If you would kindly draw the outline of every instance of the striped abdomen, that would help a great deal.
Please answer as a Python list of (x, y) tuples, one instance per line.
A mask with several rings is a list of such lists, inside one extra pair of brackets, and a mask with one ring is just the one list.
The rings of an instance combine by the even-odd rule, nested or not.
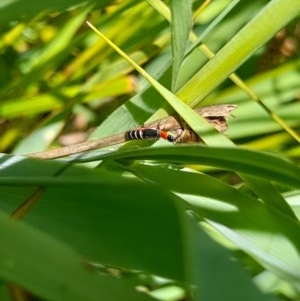
[(175, 141), (175, 137), (171, 136), (171, 135), (164, 131), (153, 128), (141, 128), (143, 129), (132, 130), (125, 133), (125, 139), (128, 140), (149, 140), (162, 138), (169, 141), (169, 142), (173, 142)]

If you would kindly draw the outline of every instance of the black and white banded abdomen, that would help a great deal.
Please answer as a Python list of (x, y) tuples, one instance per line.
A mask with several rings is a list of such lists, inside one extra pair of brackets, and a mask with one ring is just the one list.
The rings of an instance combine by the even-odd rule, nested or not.
[(159, 139), (160, 137), (160, 130), (152, 128), (146, 128), (144, 129), (140, 129), (128, 131), (125, 134), (125, 139), (128, 140), (142, 140)]
[(170, 142), (173, 142), (177, 139), (171, 135), (167, 132), (153, 128), (142, 128), (140, 129), (139, 129), (128, 131), (125, 134), (125, 138), (127, 141), (130, 140), (149, 140), (162, 138)]

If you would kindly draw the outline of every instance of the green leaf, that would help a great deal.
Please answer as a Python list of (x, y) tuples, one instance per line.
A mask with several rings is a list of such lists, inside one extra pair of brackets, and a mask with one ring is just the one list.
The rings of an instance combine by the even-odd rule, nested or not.
[(159, 147), (148, 149), (131, 149), (103, 154), (98, 156), (94, 153), (92, 159), (88, 156), (80, 158), (79, 161), (102, 159), (107, 158), (117, 160), (121, 159), (132, 160), (157, 160), (165, 162), (175, 162), (178, 164), (193, 164), (206, 165), (241, 173), (245, 175), (249, 175), (276, 182), (297, 187), (300, 187), (300, 171), (299, 167), (293, 164), (284, 158), (270, 153), (234, 148), (210, 147), (202, 145), (195, 145), (178, 145), (175, 147)]
[[(300, 0), (275, 0), (271, 1), (226, 44), (191, 80), (178, 91), (178, 97), (185, 100), (186, 103), (193, 107), (212, 91), (232, 73), (263, 44), (274, 36), (278, 31), (299, 14), (300, 8)], [(276, 18), (271, 17), (276, 15)]]
[[(0, 16), (1, 24), (4, 24), (14, 20), (20, 18), (20, 16), (30, 18), (40, 13), (45, 13), (45, 11), (51, 11), (56, 10), (65, 9), (72, 6), (82, 4), (82, 0), (47, 0), (38, 2), (34, 0), (5, 0), (0, 2)], [(97, 2), (99, 4), (103, 7), (112, 2), (111, 0), (103, 0), (99, 3), (98, 1), (90, 1), (89, 2), (93, 3)]]
[(190, 31), (192, 27), (192, 0), (181, 1), (173, 0), (171, 3), (171, 24), (172, 46), (173, 59), (172, 72), (172, 91), (175, 88), (179, 71), (183, 60), (189, 37)]
[(12, 219), (6, 214), (0, 211), (0, 242), (1, 246), (0, 251), (0, 276), (5, 279), (19, 284), (37, 295), (49, 300), (63, 301), (72, 300), (103, 300), (152, 300), (152, 298), (138, 293), (121, 282), (95, 273), (88, 269), (81, 255), (77, 253), (70, 247), (45, 233), (35, 229), (21, 222)]
[(186, 242), (186, 253), (187, 269), (192, 283), (196, 284), (195, 295), (194, 300), (225, 300), (238, 301), (242, 300), (246, 301), (259, 300), (263, 301), (275, 299), (262, 293), (253, 283), (251, 277), (235, 262), (231, 260), (232, 255), (228, 250), (220, 246), (207, 235), (200, 227), (196, 225), (196, 220), (191, 216), (185, 216)]
[(167, 188), (180, 197), (187, 203), (186, 207), (196, 214), (201, 220), (205, 220), (215, 229), (266, 268), (296, 286), (300, 291), (300, 260), (298, 251), (300, 247), (298, 236), (300, 231), (298, 220), (293, 220), (288, 216), (283, 215), (275, 203), (273, 208), (265, 206), (263, 203), (220, 181), (201, 173), (168, 169), (139, 165), (134, 165), (131, 169), (133, 173), (146, 180)]
[[(0, 207), (7, 212), (12, 212), (30, 196), (35, 191), (37, 186), (44, 188), (44, 192), (24, 218), (27, 223), (68, 244), (85, 258), (89, 260), (135, 270), (141, 270), (168, 278), (183, 279), (181, 236), (173, 233), (180, 233), (180, 226), (177, 210), (174, 202), (177, 198), (168, 192), (155, 189), (153, 185), (125, 177), (120, 173), (114, 173), (102, 170), (92, 170), (82, 167), (66, 165), (66, 162), (26, 159), (16, 156), (2, 156), (1, 164), (6, 167), (2, 171), (0, 197)], [(156, 251), (152, 252), (155, 245)]]

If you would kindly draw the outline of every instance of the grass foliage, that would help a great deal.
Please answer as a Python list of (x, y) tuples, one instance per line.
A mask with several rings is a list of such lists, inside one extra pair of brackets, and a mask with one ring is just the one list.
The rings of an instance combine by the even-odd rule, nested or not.
[[(0, 270), (0, 300), (7, 301), (32, 299), (57, 301), (120, 300), (300, 300), (300, 167), (299, 71), (300, 65), (299, 0), (167, 1), (86, 1), (66, 0), (60, 1), (8, 0), (0, 4), (0, 152)], [(122, 132), (174, 113), (179, 114), (207, 145), (173, 145), (166, 141), (151, 143), (147, 141), (130, 142), (58, 160), (29, 159), (26, 154)], [(230, 118), (226, 136), (212, 131), (210, 125), (192, 111), (193, 106), (230, 103), (239, 105)], [(98, 36), (87, 24), (86, 20), (99, 30)]]

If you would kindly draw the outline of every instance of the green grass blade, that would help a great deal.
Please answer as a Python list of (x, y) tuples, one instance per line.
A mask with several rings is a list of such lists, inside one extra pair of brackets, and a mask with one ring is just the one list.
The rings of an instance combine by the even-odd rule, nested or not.
[[(21, 16), (23, 17), (30, 18), (37, 15), (41, 13), (58, 10), (65, 9), (68, 7), (74, 6), (83, 3), (79, 0), (67, 0), (57, 1), (47, 0), (38, 2), (35, 0), (4, 0), (6, 1), (1, 1), (0, 6), (0, 20), (1, 24), (6, 24), (17, 19)], [(104, 7), (113, 1), (110, 0), (103, 0), (97, 5)], [(88, 2), (94, 2), (93, 0)]]
[[(159, 147), (148, 149), (129, 149), (101, 155), (95, 157), (92, 159), (108, 159), (145, 160), (157, 160), (171, 162), (175, 162), (179, 164), (190, 164), (207, 165), (240, 173), (244, 175), (250, 175), (270, 181), (275, 181), (289, 186), (300, 187), (300, 168), (296, 165), (282, 157), (272, 154), (244, 149), (224, 147), (211, 147), (199, 145), (189, 145), (179, 146), (173, 147)], [(84, 156), (78, 161), (85, 160)]]
[(184, 98), (189, 105), (194, 106), (214, 89), (232, 73), (252, 54), (263, 44), (272, 37), (285, 25), (298, 15), (300, 10), (300, 0), (273, 0), (266, 5), (257, 16), (256, 16), (239, 31), (206, 65), (184, 86), (178, 91), (178, 98)]
[[(197, 37), (195, 36), (191, 38), (191, 41), (193, 41), (193, 43), (186, 52), (184, 56), (188, 56), (196, 47), (200, 46), (200, 44), (205, 37), (209, 34), (209, 32), (213, 30), (229, 12), (242, 0), (233, 0), (224, 7), (219, 13), (216, 17), (209, 25), (201, 34), (201, 35)], [(219, 5), (223, 5), (222, 3), (218, 3), (214, 2), (216, 3), (210, 3), (212, 4)], [(201, 16), (200, 14), (200, 18), (201, 20)]]
[[(53, 176), (59, 170), (65, 167), (66, 162), (26, 159), (19, 156), (2, 156), (1, 161), (2, 171), (0, 195), (0, 208), (8, 213), (15, 211), (35, 190), (37, 186), (44, 187), (44, 192), (23, 218), (27, 223), (64, 242), (78, 252), (80, 256), (88, 260), (135, 270), (139, 270), (173, 279), (184, 280), (181, 238), (180, 234), (174, 236), (173, 233), (180, 233), (180, 227), (177, 209), (174, 203), (176, 197), (164, 190), (153, 189), (153, 185), (125, 177), (122, 172), (114, 172), (96, 169), (90, 169), (77, 166), (70, 166), (59, 176)], [(159, 210), (160, 218), (153, 218)], [(156, 254), (153, 253), (153, 246), (156, 246)], [(53, 266), (52, 275), (58, 266)], [(1, 226), (0, 233), (5, 228)]]
[(228, 250), (220, 246), (207, 235), (201, 228), (196, 225), (196, 220), (191, 216), (185, 216), (186, 241), (187, 253), (186, 259), (187, 261), (187, 271), (192, 283), (196, 284), (196, 287), (194, 300), (216, 300), (247, 301), (257, 300), (265, 301), (276, 300), (270, 296), (264, 294), (253, 284), (252, 280), (238, 264), (231, 259), (232, 255)]
[(300, 229), (298, 221), (291, 220), (289, 216), (284, 216), (280, 210), (269, 208), (259, 201), (228, 185), (207, 175), (194, 172), (187, 172), (176, 170), (139, 165), (133, 165), (131, 170), (144, 179), (169, 189), (179, 196), (189, 204), (191, 208), (200, 218), (205, 220), (226, 237), (259, 262), (267, 269), (288, 281), (290, 281), (300, 289), (300, 261), (298, 251), (300, 247), (300, 243), (298, 237)]
[(172, 91), (174, 91), (176, 84), (179, 71), (184, 57), (191, 28), (192, 28), (192, 1), (188, 0), (184, 1), (171, 1), (171, 25), (172, 47), (173, 60), (172, 69)]
[(50, 237), (45, 233), (39, 231), (21, 222), (15, 221), (1, 211), (0, 214), (0, 242), (1, 246), (0, 251), (0, 277), (19, 284), (37, 295), (49, 300), (62, 301), (80, 301), (84, 300), (88, 301), (105, 300), (152, 300), (152, 298), (138, 293), (121, 282), (115, 280), (93, 272), (86, 267), (81, 255), (77, 254), (74, 250), (63, 243)]

